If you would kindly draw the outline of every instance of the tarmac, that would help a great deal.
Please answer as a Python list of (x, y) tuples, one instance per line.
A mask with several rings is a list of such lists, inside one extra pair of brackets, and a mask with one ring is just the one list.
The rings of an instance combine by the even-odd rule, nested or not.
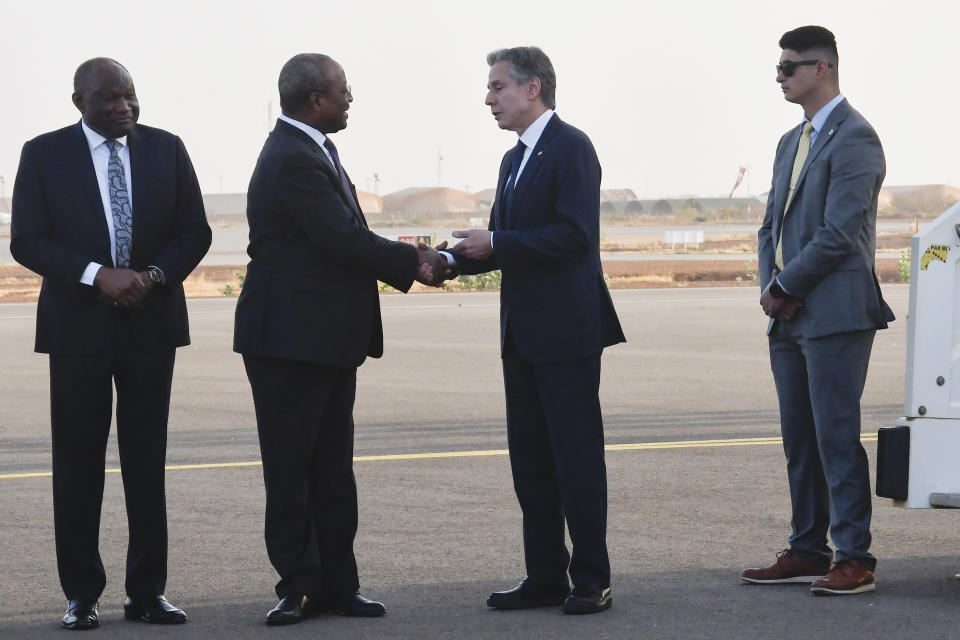
[[(951, 511), (902, 509), (875, 497), (872, 550), (879, 559), (876, 592), (848, 597), (813, 597), (805, 585), (760, 586), (743, 584), (737, 576), (743, 567), (768, 564), (786, 544), (790, 513), (777, 410), (756, 288), (618, 290), (611, 293), (629, 341), (604, 352), (601, 398), (608, 446), (609, 542), (613, 572), (613, 609), (595, 616), (565, 616), (556, 608), (514, 612), (491, 611), (484, 604), (489, 591), (511, 587), (524, 575), (519, 512), (512, 488), (506, 449), (503, 394), (498, 351), (497, 293), (382, 295), (386, 356), (360, 367), (355, 417), (360, 519), (356, 548), (363, 594), (386, 603), (388, 614), (375, 620), (320, 616), (290, 627), (267, 628), (263, 616), (274, 603), (275, 576), (262, 540), (264, 496), (252, 402), (240, 357), (231, 351), (234, 298), (189, 300), (193, 345), (178, 351), (169, 428), (167, 492), (170, 539), (167, 597), (189, 614), (187, 625), (163, 628), (122, 620), (126, 526), (114, 433), (109, 446), (100, 546), (109, 581), (101, 600), (101, 626), (90, 637), (113, 638), (672, 638), (792, 638), (830, 636), (902, 638), (957, 638), (960, 603), (958, 514)], [(32, 352), (35, 304), (4, 304), (0, 311), (0, 639), (58, 637), (65, 603), (58, 583), (53, 539), (47, 358)], [(902, 414), (908, 286), (884, 285), (884, 293), (898, 317), (889, 330), (878, 332), (863, 400), (863, 437), (874, 475), (875, 433)]]

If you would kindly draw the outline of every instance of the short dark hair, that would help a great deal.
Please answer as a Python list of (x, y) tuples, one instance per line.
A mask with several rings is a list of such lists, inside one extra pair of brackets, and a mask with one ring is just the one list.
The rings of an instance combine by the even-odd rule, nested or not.
[(832, 62), (836, 63), (838, 58), (836, 39), (833, 33), (824, 27), (811, 25), (800, 27), (784, 33), (779, 42), (780, 49), (789, 49), (799, 52), (815, 49), (823, 49), (833, 56)]
[(529, 47), (518, 47), (495, 50), (487, 55), (487, 62), (490, 67), (503, 60), (510, 64), (510, 76), (519, 84), (524, 83), (536, 76), (540, 81), (541, 87), (540, 95), (545, 107), (555, 110), (556, 76), (553, 67), (549, 58), (540, 48), (533, 46)]
[(279, 76), (278, 85), (281, 109), (287, 113), (295, 111), (309, 102), (309, 98), (312, 93), (324, 91), (329, 83), (329, 63), (334, 61), (327, 55), (315, 53), (302, 53), (296, 55), (286, 62), (282, 68)]
[(129, 73), (125, 66), (112, 58), (102, 57), (97, 57), (85, 61), (79, 65), (75, 72), (73, 82), (74, 92), (81, 93), (88, 88), (90, 78), (94, 70), (105, 64), (115, 64)]

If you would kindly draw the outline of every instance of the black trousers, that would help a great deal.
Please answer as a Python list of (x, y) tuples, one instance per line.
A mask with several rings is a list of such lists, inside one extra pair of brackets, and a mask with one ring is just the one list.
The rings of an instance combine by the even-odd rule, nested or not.
[(164, 473), (170, 393), (175, 355), (174, 350), (150, 350), (137, 344), (122, 321), (113, 345), (101, 351), (84, 355), (50, 355), (50, 375), (53, 461), (53, 496), (57, 559), (61, 584), (67, 599), (98, 599), (105, 586), (106, 578), (98, 543), (104, 484), (105, 454), (113, 409), (113, 389), (115, 384), (117, 432), (129, 531), (125, 587), (129, 596), (144, 598), (164, 594), (167, 575), (167, 533)]
[(321, 598), (355, 592), (359, 586), (353, 546), (358, 520), (357, 492), (352, 466), (354, 426), (352, 412), (355, 398), (356, 369), (281, 359), (243, 355), (244, 363), (253, 394), (260, 443), (266, 493), (265, 538), (268, 555), (280, 578), (275, 591), (280, 598), (295, 593)]
[[(518, 354), (508, 334), (502, 358), (506, 399), (508, 443), (515, 490), (523, 513), (523, 536), (527, 576), (535, 582), (555, 582), (564, 580), (568, 570), (575, 589), (605, 588), (610, 585), (610, 567), (606, 542), (607, 488), (602, 420), (598, 395), (600, 378), (600, 355), (568, 361), (532, 364)], [(564, 531), (565, 520), (572, 543), (572, 555), (567, 552)]]

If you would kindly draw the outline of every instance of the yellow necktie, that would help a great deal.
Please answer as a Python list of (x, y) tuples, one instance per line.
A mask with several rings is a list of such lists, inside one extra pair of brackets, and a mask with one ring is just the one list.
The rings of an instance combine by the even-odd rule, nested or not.
[(781, 271), (784, 267), (782, 248), (782, 241), (784, 221), (792, 201), (795, 189), (799, 176), (807, 158), (809, 151), (813, 126), (811, 122), (807, 121), (804, 126), (799, 142), (793, 167), (789, 189), (786, 200), (783, 217), (780, 227), (780, 235), (777, 243), (775, 255), (775, 264)]

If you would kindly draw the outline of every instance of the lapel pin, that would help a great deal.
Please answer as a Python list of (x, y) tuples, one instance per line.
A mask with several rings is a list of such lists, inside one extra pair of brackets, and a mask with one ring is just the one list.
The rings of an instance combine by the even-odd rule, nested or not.
[(835, 130), (836, 129), (832, 129), (828, 131), (828, 136), (833, 135), (833, 134)]
[(537, 155), (539, 157), (543, 155), (543, 152), (541, 151), (539, 151)]

